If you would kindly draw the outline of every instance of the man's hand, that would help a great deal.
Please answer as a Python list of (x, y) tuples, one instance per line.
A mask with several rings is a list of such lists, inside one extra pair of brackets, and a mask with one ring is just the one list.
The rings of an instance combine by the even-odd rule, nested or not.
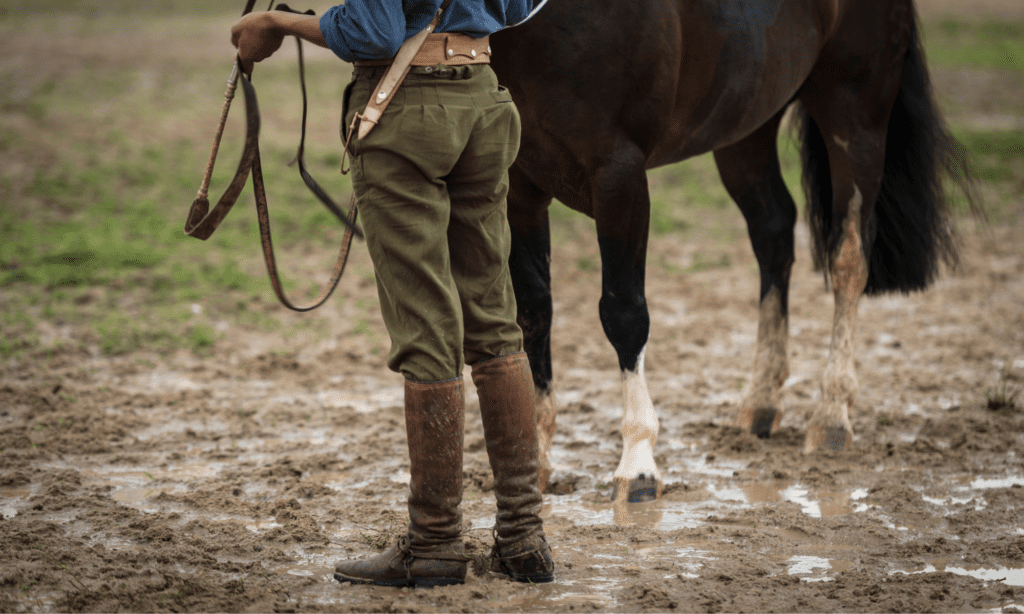
[(232, 28), (231, 42), (237, 48), (243, 71), (249, 74), (252, 70), (253, 63), (266, 59), (279, 49), (287, 32), (280, 28), (274, 12), (268, 12), (251, 13), (242, 17)]
[(327, 44), (319, 26), (319, 18), (315, 16), (276, 11), (251, 13), (241, 18), (232, 28), (232, 43), (238, 50), (238, 54), (242, 61), (242, 68), (247, 73), (251, 72), (253, 63), (266, 59), (279, 49), (285, 36), (294, 35), (319, 46), (327, 48)]

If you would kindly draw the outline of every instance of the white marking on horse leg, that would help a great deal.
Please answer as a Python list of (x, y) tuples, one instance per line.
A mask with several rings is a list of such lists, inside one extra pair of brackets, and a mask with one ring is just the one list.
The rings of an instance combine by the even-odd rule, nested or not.
[(557, 411), (551, 391), (535, 387), (538, 449), (539, 484), (542, 493), (545, 491), (553, 470), (550, 458)]
[(783, 413), (781, 389), (789, 374), (787, 350), (788, 336), (788, 319), (782, 311), (781, 289), (773, 286), (762, 300), (760, 306), (757, 345), (752, 380), (741, 402), (737, 422), (740, 427), (765, 437), (777, 428)]
[(849, 411), (859, 387), (854, 362), (857, 309), (868, 278), (868, 265), (863, 251), (860, 230), (860, 219), (863, 200), (859, 189), (854, 184), (854, 193), (850, 202), (838, 255), (834, 260), (830, 270), (835, 300), (835, 309), (830, 354), (822, 379), (822, 403), (816, 410), (809, 424), (804, 452), (808, 453), (822, 447), (845, 448), (852, 441), (852, 428), (849, 418)]
[(653, 457), (653, 449), (656, 442), (659, 429), (659, 422), (649, 394), (644, 373), (645, 346), (638, 356), (635, 371), (624, 371), (622, 375), (624, 402), (624, 412), (622, 421), (623, 453), (620, 463), (614, 474), (617, 492), (623, 489), (628, 492), (631, 483), (643, 474), (645, 481), (655, 480), (657, 487), (656, 496), (660, 498), (662, 484), (660, 474)]

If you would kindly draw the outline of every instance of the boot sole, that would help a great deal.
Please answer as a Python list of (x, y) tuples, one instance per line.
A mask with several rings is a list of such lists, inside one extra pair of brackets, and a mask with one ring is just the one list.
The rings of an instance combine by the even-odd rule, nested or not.
[(349, 577), (334, 573), (334, 579), (342, 583), (346, 583), (393, 587), (431, 588), (464, 584), (464, 579), (454, 578), (430, 577), (410, 578), (412, 579), (401, 578), (389, 580), (373, 580)]

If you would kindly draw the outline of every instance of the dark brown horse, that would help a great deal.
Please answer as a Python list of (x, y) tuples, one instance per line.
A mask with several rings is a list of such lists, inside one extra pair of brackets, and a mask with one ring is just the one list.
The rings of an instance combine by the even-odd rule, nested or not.
[(788, 294), (797, 210), (781, 176), (776, 143), (782, 115), (793, 102), (802, 121), (804, 175), (816, 255), (834, 292), (835, 311), (830, 355), (822, 376), (822, 398), (807, 427), (805, 452), (849, 447), (853, 435), (848, 413), (858, 387), (853, 361), (857, 306), (863, 293), (922, 290), (933, 280), (943, 260), (956, 260), (942, 185), (942, 176), (966, 177), (963, 155), (944, 127), (933, 100), (912, 0), (591, 0), (552, 0), (528, 23), (493, 36), (494, 66), (502, 83), (510, 88), (524, 120), (521, 150), (510, 176), (509, 212), (513, 236), (511, 262), (519, 313), (535, 379), (544, 484), (551, 472), (548, 460), (555, 418), (551, 387), (550, 333), (552, 317), (548, 207), (554, 198), (595, 219), (602, 262), (602, 295), (598, 306), (604, 330), (617, 353), (624, 380), (623, 456), (614, 476), (616, 488), (632, 502), (660, 496), (662, 480), (652, 454), (659, 426), (644, 377), (644, 351), (650, 328), (644, 285), (650, 207), (646, 170), (713, 150), (722, 181), (744, 215), (760, 270), (760, 318), (752, 381), (739, 407), (738, 424), (766, 438), (782, 417), (781, 388), (787, 378)]

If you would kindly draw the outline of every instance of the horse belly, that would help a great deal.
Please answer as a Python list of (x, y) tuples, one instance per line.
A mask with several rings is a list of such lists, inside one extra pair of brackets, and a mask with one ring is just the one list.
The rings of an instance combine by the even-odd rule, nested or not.
[(804, 0), (778, 0), (773, 2), (701, 2), (703, 31), (695, 30), (691, 36), (684, 35), (677, 95), (665, 139), (652, 158), (652, 166), (677, 161), (733, 144), (756, 130), (790, 102), (811, 71), (831, 24), (823, 23), (815, 3)]

